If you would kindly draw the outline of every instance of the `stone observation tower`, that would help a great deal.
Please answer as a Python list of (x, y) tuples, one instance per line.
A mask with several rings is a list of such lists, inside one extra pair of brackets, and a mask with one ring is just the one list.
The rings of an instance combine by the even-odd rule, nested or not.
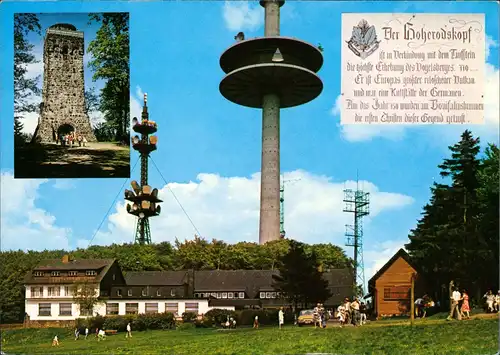
[(48, 28), (45, 37), (43, 59), (44, 67), (43, 76), (42, 99), (38, 124), (33, 139), (38, 142), (54, 142), (59, 135), (74, 132), (83, 136), (89, 141), (96, 141), (85, 107), (84, 65), (83, 61), (84, 51), (84, 34), (71, 24), (57, 24)]
[(265, 9), (265, 37), (254, 38), (245, 40), (243, 32), (234, 37), (238, 41), (223, 53), (220, 59), (220, 66), (226, 74), (220, 84), (220, 92), (227, 99), (239, 105), (254, 108), (262, 108), (262, 151), (259, 242), (263, 244), (280, 238), (280, 108), (287, 108), (304, 104), (314, 99), (321, 93), (323, 86), (321, 79), (316, 75), (323, 63), (323, 57), (321, 51), (311, 44), (292, 38), (280, 36), (280, 8), (286, 1), (268, 0), (259, 2)]

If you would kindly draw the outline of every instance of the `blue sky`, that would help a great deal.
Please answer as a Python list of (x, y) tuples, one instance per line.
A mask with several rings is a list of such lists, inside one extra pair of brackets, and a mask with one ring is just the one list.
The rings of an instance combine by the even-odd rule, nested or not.
[[(1, 104), (2, 193), (22, 194), (27, 200), (2, 202), (2, 248), (46, 248), (87, 246), (123, 183), (121, 179), (92, 179), (45, 181), (10, 180), (13, 167), (12, 134), (12, 33), (13, 13), (21, 11), (38, 13), (130, 11), (132, 113), (139, 114), (142, 91), (148, 93), (150, 118), (158, 123), (159, 150), (151, 156), (169, 184), (169, 189), (154, 167), (150, 166), (150, 184), (160, 188), (164, 201), (162, 216), (152, 221), (153, 241), (193, 238), (195, 230), (171, 194), (171, 189), (204, 237), (223, 239), (229, 242), (258, 240), (258, 173), (260, 169), (261, 111), (238, 106), (224, 99), (217, 89), (224, 74), (219, 66), (220, 54), (233, 43), (233, 36), (242, 29), (248, 37), (263, 36), (263, 11), (257, 2), (105, 2), (5, 2), (0, 5), (1, 64), (0, 68)], [(398, 249), (406, 242), (409, 230), (414, 227), (423, 206), (429, 198), (429, 188), (434, 178), (439, 179), (437, 165), (448, 155), (447, 146), (457, 141), (464, 126), (405, 127), (357, 126), (342, 127), (334, 109), (340, 89), (341, 12), (376, 12), (389, 13), (408, 12), (486, 13), (488, 93), (492, 96), (484, 125), (468, 127), (485, 141), (498, 142), (498, 25), (499, 9), (495, 2), (448, 1), (425, 2), (288, 2), (282, 7), (281, 35), (301, 38), (313, 44), (322, 43), (325, 63), (319, 74), (324, 83), (324, 90), (317, 99), (303, 106), (283, 110), (281, 116), (281, 167), (286, 179), (301, 179), (287, 185), (285, 192), (285, 227), (288, 236), (307, 242), (330, 242), (344, 246), (344, 225), (352, 222), (352, 217), (342, 212), (342, 188), (352, 187), (358, 171), (362, 187), (372, 195), (372, 214), (365, 222), (364, 254), (367, 278)], [(126, 215), (121, 193), (92, 243), (106, 244), (133, 240), (134, 219)], [(132, 165), (138, 159), (133, 152)], [(132, 176), (139, 177), (137, 167)]]

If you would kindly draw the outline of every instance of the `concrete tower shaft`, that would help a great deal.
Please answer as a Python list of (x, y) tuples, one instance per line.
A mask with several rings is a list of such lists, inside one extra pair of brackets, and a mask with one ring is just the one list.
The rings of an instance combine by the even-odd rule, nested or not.
[(230, 101), (243, 106), (262, 109), (262, 146), (259, 239), (260, 244), (280, 238), (280, 109), (300, 105), (311, 101), (321, 93), (323, 85), (317, 74), (323, 63), (322, 54), (317, 48), (305, 42), (291, 38), (280, 36), (280, 8), (285, 1), (269, 0), (259, 2), (265, 9), (265, 36), (263, 37), (239, 41), (224, 52), (221, 57), (220, 64), (226, 75), (220, 83), (221, 94)]

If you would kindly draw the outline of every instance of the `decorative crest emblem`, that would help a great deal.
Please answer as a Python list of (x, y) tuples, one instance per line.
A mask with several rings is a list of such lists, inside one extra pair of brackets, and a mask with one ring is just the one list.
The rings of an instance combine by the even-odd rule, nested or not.
[(352, 35), (349, 41), (347, 41), (348, 47), (354, 54), (364, 59), (365, 59), (378, 49), (380, 41), (377, 41), (376, 31), (374, 25), (370, 26), (366, 20), (362, 19), (357, 26), (353, 27)]

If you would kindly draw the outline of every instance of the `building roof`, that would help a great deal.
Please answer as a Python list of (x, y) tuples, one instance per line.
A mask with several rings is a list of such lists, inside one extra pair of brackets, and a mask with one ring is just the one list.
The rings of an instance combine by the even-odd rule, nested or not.
[(124, 278), (125, 276), (126, 285), (134, 286), (132, 285), (139, 285), (143, 286), (147, 285), (152, 286), (175, 286), (187, 284), (188, 272), (186, 271), (130, 271), (125, 273)]
[(250, 298), (256, 297), (261, 287), (267, 287), (272, 285), (272, 275), (278, 273), (278, 271), (268, 270), (204, 270), (200, 271), (195, 271), (194, 280), (194, 288), (195, 292), (237, 291), (245, 291)]
[[(115, 259), (90, 259), (72, 260), (64, 261), (64, 257), (63, 259), (49, 259), (40, 261), (38, 265), (26, 274), (24, 282), (27, 284), (51, 284), (70, 283), (81, 282), (82, 279), (89, 280), (99, 283), (111, 267), (115, 261)], [(85, 270), (93, 270), (97, 272), (97, 276), (75, 277), (70, 277), (58, 276), (54, 277), (50, 276), (38, 276), (36, 277), (33, 275), (34, 271), (44, 271), (48, 272), (55, 271), (82, 271)]]
[(411, 258), (407, 252), (402, 248), (401, 247), (391, 258), (387, 263), (382, 266), (368, 282), (368, 285), (369, 289), (373, 289), (375, 285), (376, 280), (382, 276), (394, 262), (400, 258), (401, 258), (407, 262), (411, 267), (417, 271), (415, 264), (411, 259)]

